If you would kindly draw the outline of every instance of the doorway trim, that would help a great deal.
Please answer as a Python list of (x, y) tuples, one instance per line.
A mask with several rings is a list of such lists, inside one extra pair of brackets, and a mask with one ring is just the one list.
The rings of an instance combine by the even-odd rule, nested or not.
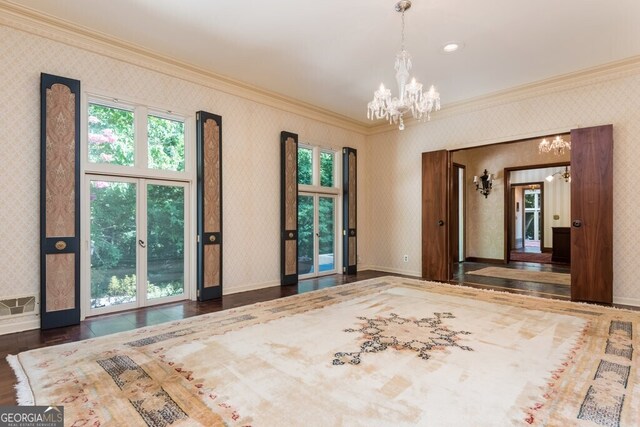
[[(462, 223), (463, 235), (461, 240), (458, 232), (449, 232), (451, 241), (450, 246), (453, 257), (454, 253), (453, 248), (457, 246), (458, 248), (458, 252), (463, 252), (459, 262), (464, 262), (466, 259), (466, 242), (467, 236), (466, 229), (467, 207), (466, 174), (466, 165), (460, 164), (456, 162), (452, 162), (452, 195), (457, 194), (454, 188), (456, 182), (455, 171), (457, 170), (462, 172), (462, 181), (457, 183), (462, 189), (462, 193), (458, 195), (458, 200), (454, 201), (454, 197), (451, 198), (451, 205), (449, 222), (453, 228), (454, 224), (460, 228), (460, 217), (462, 217)], [(462, 201), (462, 211), (460, 214), (459, 203), (460, 198)], [(457, 239), (458, 244), (456, 246), (453, 241)], [(462, 248), (458, 247), (462, 242)]]
[[(507, 256), (505, 259), (505, 263), (509, 263), (510, 261), (511, 246), (513, 242), (511, 240), (512, 226), (513, 226), (512, 222), (515, 212), (513, 211), (514, 201), (512, 198), (513, 190), (518, 187), (539, 186), (540, 192), (540, 211), (539, 215), (540, 253), (544, 252), (544, 181), (538, 181), (536, 182), (527, 182), (512, 184), (508, 187), (509, 191), (505, 191), (505, 195), (508, 193), (509, 198), (505, 205), (506, 206), (507, 216), (505, 232), (509, 234), (506, 241), (508, 248), (506, 252)], [(523, 198), (522, 204), (523, 226), (523, 244), (526, 248), (524, 234), (526, 226), (524, 225), (525, 211), (524, 196)]]
[[(510, 263), (510, 240), (512, 211), (511, 200), (511, 190), (512, 186), (511, 181), (511, 172), (514, 171), (571, 166), (569, 162), (554, 162), (556, 163), (538, 164), (505, 168), (503, 172), (505, 181), (504, 202), (505, 209), (504, 210), (504, 257), (505, 263)], [(541, 252), (543, 251), (544, 245), (544, 218), (541, 214)], [(543, 212), (544, 206), (544, 185), (541, 185), (541, 212)], [(540, 182), (532, 182), (528, 183), (523, 183), (513, 184), (513, 186), (520, 186), (532, 184), (540, 184)], [(524, 206), (522, 206), (522, 210), (524, 213)]]

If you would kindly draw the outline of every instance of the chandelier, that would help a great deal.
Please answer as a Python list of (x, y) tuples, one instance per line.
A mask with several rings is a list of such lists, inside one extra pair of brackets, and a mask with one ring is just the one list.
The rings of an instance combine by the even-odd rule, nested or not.
[(411, 7), (411, 0), (402, 0), (395, 4), (395, 10), (402, 14), (401, 50), (397, 54), (395, 62), (396, 77), (399, 93), (399, 98), (391, 97), (391, 91), (381, 84), (379, 89), (375, 91), (373, 100), (368, 103), (368, 119), (374, 120), (384, 118), (394, 124), (398, 123), (400, 131), (404, 129), (404, 115), (410, 113), (416, 120), (430, 120), (430, 115), (433, 110), (438, 111), (440, 107), (440, 96), (432, 85), (427, 93), (423, 93), (423, 85), (417, 82), (414, 77), (408, 84), (409, 74), (412, 67), (411, 55), (405, 50), (404, 23), (405, 11)]
[(540, 142), (539, 147), (539, 153), (542, 154), (548, 153), (553, 151), (555, 154), (560, 155), (564, 154), (565, 150), (571, 150), (571, 141), (565, 141), (561, 136), (557, 136), (552, 140), (550, 141), (545, 138)]

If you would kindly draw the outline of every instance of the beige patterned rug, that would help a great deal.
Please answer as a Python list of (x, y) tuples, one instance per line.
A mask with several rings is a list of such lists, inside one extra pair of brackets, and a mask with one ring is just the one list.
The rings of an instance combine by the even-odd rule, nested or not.
[(64, 405), (66, 425), (163, 426), (168, 425), (243, 426), (321, 425), (460, 426), (544, 425), (639, 426), (640, 393), (637, 354), (640, 313), (392, 277), (386, 277), (336, 287), (109, 336), (25, 352), (8, 358), (19, 379), (21, 404)]
[(563, 285), (571, 286), (571, 278), (570, 274), (564, 273), (538, 271), (534, 271), (500, 267), (488, 267), (477, 270), (465, 272), (466, 275), (476, 275), (501, 278), (522, 281)]

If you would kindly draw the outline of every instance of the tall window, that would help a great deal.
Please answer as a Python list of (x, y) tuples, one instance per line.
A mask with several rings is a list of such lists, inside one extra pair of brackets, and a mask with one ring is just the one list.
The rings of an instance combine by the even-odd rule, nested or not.
[(87, 242), (84, 266), (87, 315), (97, 314), (172, 301), (188, 298), (190, 242), (189, 194), (194, 167), (189, 168), (185, 118), (169, 112), (102, 98), (90, 98), (87, 108), (85, 174), (86, 189), (81, 194), (88, 198), (86, 217)]
[(338, 185), (336, 161), (337, 156), (333, 150), (300, 144), (298, 150), (298, 182), (299, 186), (298, 205), (298, 273), (302, 276), (313, 276), (336, 273), (337, 268), (337, 224), (336, 217), (339, 190)]

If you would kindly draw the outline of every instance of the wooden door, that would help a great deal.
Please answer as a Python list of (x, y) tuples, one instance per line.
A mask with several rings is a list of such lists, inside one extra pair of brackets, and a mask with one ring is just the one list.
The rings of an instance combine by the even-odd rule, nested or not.
[(612, 259), (613, 254), (613, 125), (594, 127), (571, 130), (571, 215), (572, 219), (571, 234), (571, 300), (607, 303), (612, 303), (613, 273)]
[(450, 164), (448, 150), (422, 153), (422, 277), (427, 280), (448, 281), (451, 276), (451, 268), (452, 260), (449, 248), (449, 227), (446, 223), (449, 219), (449, 198), (451, 182), (449, 178), (450, 174)]

